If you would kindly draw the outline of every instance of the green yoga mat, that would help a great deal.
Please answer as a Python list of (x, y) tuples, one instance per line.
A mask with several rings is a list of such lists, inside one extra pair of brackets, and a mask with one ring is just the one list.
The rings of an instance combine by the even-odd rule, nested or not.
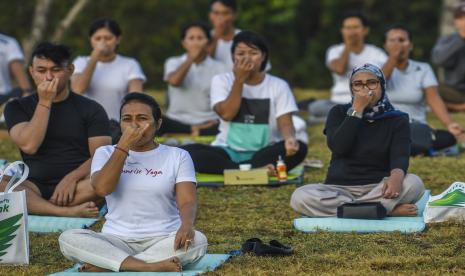
[(164, 143), (169, 140), (173, 139), (177, 140), (179, 144), (182, 144), (187, 141), (192, 142), (203, 144), (211, 144), (214, 140), (216, 136), (193, 136), (188, 135), (184, 136), (174, 136), (170, 137), (165, 136), (156, 138), (156, 141), (163, 144)]
[[(268, 186), (276, 186), (290, 184), (302, 184), (304, 180), (304, 166), (298, 166), (288, 172), (288, 180), (285, 182), (279, 182), (277, 177), (271, 177)], [(212, 174), (196, 173), (197, 183), (197, 187), (220, 187), (224, 186), (224, 176), (217, 174)]]

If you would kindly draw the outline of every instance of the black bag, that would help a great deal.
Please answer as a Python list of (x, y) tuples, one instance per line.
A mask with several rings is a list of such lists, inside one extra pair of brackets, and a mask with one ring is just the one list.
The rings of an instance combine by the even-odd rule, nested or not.
[(432, 129), (428, 125), (418, 122), (410, 122), (411, 144), (411, 155), (426, 154), (428, 150), (432, 148), (434, 134)]
[(347, 203), (342, 205), (337, 208), (337, 218), (363, 219), (381, 219), (386, 218), (387, 212), (383, 205), (379, 202), (368, 202), (364, 203)]

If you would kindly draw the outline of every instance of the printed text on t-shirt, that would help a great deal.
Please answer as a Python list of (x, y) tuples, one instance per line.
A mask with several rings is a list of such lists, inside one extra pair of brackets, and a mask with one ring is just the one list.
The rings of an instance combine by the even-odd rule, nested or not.
[(123, 169), (122, 172), (124, 174), (134, 174), (138, 175), (140, 174), (144, 174), (148, 176), (156, 177), (157, 175), (161, 175), (163, 174), (161, 170), (150, 169), (144, 168), (143, 170), (138, 168), (134, 168), (136, 169)]

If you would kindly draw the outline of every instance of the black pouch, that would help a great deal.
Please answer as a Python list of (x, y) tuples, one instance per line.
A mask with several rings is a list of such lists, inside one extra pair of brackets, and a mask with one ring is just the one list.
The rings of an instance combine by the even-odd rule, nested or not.
[(369, 202), (365, 203), (347, 203), (342, 205), (337, 208), (337, 217), (340, 218), (363, 219), (381, 219), (386, 218), (387, 212), (383, 205), (379, 202)]

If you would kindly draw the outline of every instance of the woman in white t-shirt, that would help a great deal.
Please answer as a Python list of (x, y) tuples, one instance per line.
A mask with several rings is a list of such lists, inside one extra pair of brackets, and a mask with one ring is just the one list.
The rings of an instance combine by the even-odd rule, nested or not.
[(197, 212), (196, 181), (193, 163), (188, 153), (183, 149), (167, 146), (154, 142), (155, 134), (161, 123), (161, 111), (155, 100), (149, 96), (141, 93), (131, 93), (124, 98), (121, 108), (121, 122), (122, 136), (117, 145), (99, 147), (94, 155), (91, 168), (91, 183), (99, 196), (105, 197), (107, 203), (108, 211), (101, 233), (86, 229), (69, 230), (60, 235), (59, 242), (62, 253), (70, 260), (83, 263), (82, 271), (181, 271), (183, 265), (197, 261), (206, 253), (207, 239), (201, 232), (195, 231), (193, 227)]
[[(457, 141), (463, 143), (465, 140), (464, 128), (450, 117), (446, 107), (438, 92), (438, 83), (433, 71), (429, 64), (410, 59), (410, 53), (413, 47), (410, 31), (405, 27), (401, 25), (393, 25), (386, 30), (385, 35), (385, 48), (389, 55), (389, 58), (384, 67), (387, 80), (387, 93), (391, 101), (395, 108), (409, 114), (411, 122), (412, 140), (412, 154), (428, 153), (431, 150), (440, 150), (455, 145)], [(427, 105), (431, 109), (434, 114), (448, 130), (432, 130), (432, 148), (427, 150), (418, 148), (415, 136), (416, 137), (422, 133), (421, 129), (425, 129), (421, 125), (427, 126)]]
[(121, 102), (125, 95), (131, 92), (136, 92), (143, 91), (143, 84), (146, 78), (138, 61), (133, 58), (122, 56), (117, 53), (117, 49), (121, 41), (121, 30), (116, 21), (108, 18), (101, 18), (93, 22), (89, 31), (90, 43), (93, 49), (90, 56), (80, 56), (75, 59), (73, 63), (75, 67), (74, 73), (71, 79), (71, 86), (73, 91), (93, 99), (102, 105), (107, 113), (111, 123), (111, 134), (115, 144), (120, 135), (119, 122), (119, 109)]
[(305, 158), (307, 151), (307, 145), (296, 138), (296, 133), (293, 123), (292, 114), (297, 111), (295, 100), (287, 83), (283, 80), (265, 72), (269, 51), (265, 40), (259, 35), (250, 31), (242, 31), (233, 38), (232, 50), (234, 61), (234, 72), (217, 75), (213, 78), (211, 88), (211, 105), (220, 118), (219, 133), (211, 146), (198, 144), (183, 146), (192, 156), (197, 172), (222, 174), (224, 169), (237, 169), (241, 163), (250, 163), (254, 168), (267, 166), (273, 173), (273, 166), (281, 155), (290, 170), (295, 167)]
[(215, 60), (208, 55), (207, 50), (211, 37), (207, 26), (200, 22), (194, 22), (183, 27), (181, 35), (182, 45), (187, 52), (183, 55), (169, 58), (165, 63), (164, 79), (168, 84), (168, 109), (163, 119), (163, 123), (159, 131), (159, 135), (184, 133), (195, 136), (204, 135), (216, 135), (218, 132), (218, 126), (219, 122), (218, 117), (210, 106), (210, 86), (212, 78), (216, 75), (228, 71), (224, 64)]

